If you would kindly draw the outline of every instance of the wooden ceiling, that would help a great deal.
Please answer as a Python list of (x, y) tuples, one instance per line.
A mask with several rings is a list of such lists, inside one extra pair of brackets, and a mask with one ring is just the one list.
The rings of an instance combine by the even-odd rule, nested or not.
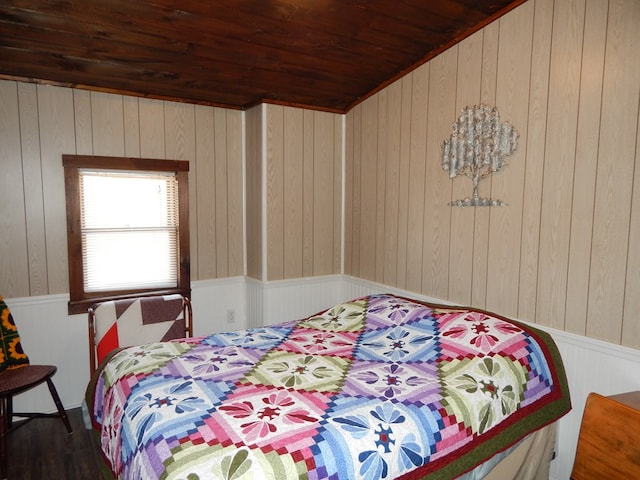
[(39, 82), (109, 92), (241, 109), (267, 102), (344, 113), (367, 97), (523, 2), (523, 0), (122, 0), (4, 0), (0, 4), (0, 78)]

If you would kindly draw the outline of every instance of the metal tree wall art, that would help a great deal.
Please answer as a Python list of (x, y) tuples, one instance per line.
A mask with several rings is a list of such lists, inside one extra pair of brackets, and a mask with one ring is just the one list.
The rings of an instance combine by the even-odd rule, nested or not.
[(499, 115), (496, 107), (481, 104), (470, 107), (465, 107), (458, 119), (452, 126), (453, 131), (449, 139), (444, 141), (442, 147), (442, 166), (452, 180), (458, 175), (462, 175), (470, 177), (473, 183), (473, 195), (462, 200), (458, 200), (448, 203), (455, 206), (505, 206), (504, 201), (478, 197), (478, 187), (480, 180), (493, 173), (498, 171), (506, 164), (505, 157), (512, 154), (515, 150), (517, 145), (518, 133), (509, 123), (500, 123)]

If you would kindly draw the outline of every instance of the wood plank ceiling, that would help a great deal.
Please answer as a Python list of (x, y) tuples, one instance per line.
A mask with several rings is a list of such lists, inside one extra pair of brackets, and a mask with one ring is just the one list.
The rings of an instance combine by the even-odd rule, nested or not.
[(0, 78), (47, 83), (117, 93), (241, 109), (267, 102), (344, 113), (367, 97), (523, 2), (518, 0), (120, 0), (9, 0), (0, 2)]

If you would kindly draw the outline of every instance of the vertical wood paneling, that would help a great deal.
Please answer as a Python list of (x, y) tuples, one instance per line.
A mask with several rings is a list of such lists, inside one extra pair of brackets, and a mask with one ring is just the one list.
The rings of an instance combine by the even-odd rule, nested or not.
[(135, 97), (129, 97), (126, 96), (122, 97), (123, 105), (124, 126), (125, 144), (125, 155), (132, 157), (141, 157), (141, 137), (140, 133), (141, 127), (140, 117), (139, 98)]
[(262, 135), (263, 130), (262, 119), (262, 113), (265, 106), (258, 106), (248, 110), (245, 115), (246, 145), (246, 255), (246, 274), (255, 279), (263, 280), (264, 276), (262, 265), (262, 224), (263, 220), (262, 211), (262, 185), (263, 173), (262, 166), (263, 162)]
[(568, 268), (565, 330), (583, 335), (586, 333), (587, 310), (589, 290), (589, 275), (595, 189), (600, 124), (602, 84), (604, 67), (604, 53), (606, 42), (608, 3), (595, 0), (589, 0), (586, 4), (580, 85), (580, 93), (576, 147)]
[[(469, 273), (469, 266), (473, 264), (475, 208), (451, 208), (451, 230), (457, 234), (451, 235), (450, 242), (448, 297), (453, 301), (462, 304), (470, 304), (472, 289), (472, 277)], [(482, 31), (469, 37), (459, 44), (457, 63), (456, 101), (455, 110), (451, 112), (452, 123), (465, 107), (479, 104), (481, 87), (482, 39)], [(471, 180), (465, 177), (458, 181), (452, 182), (451, 200), (463, 199), (471, 195)], [(447, 175), (443, 170), (440, 175)]]
[[(191, 263), (192, 275), (196, 275), (200, 278), (217, 278), (216, 250), (216, 233), (215, 196), (216, 189), (215, 178), (215, 140), (214, 109), (196, 105), (195, 110), (195, 121), (197, 128), (195, 139), (195, 165), (190, 164), (190, 187), (195, 186), (196, 191), (195, 202), (190, 202), (190, 215), (195, 211), (198, 220), (196, 224), (192, 224), (191, 231), (195, 231), (196, 251), (191, 250), (192, 259)], [(193, 175), (193, 166), (198, 175)], [(196, 253), (197, 262), (192, 261)], [(191, 238), (192, 246), (195, 239)]]
[[(302, 227), (302, 276), (337, 271), (341, 239), (345, 244), (344, 272), (446, 300), (463, 301), (539, 323), (640, 349), (640, 321), (637, 317), (640, 290), (638, 241), (640, 226), (639, 109), (640, 64), (637, 47), (640, 43), (640, 6), (636, 0), (530, 0), (457, 46), (440, 55), (351, 110), (345, 117), (346, 138), (341, 138), (341, 117), (312, 111), (302, 111), (302, 132), (282, 119), (301, 115), (289, 107), (260, 106), (245, 113), (174, 105), (167, 102), (0, 81), (0, 160), (4, 169), (2, 203), (12, 208), (0, 221), (6, 235), (0, 236), (0, 292), (7, 297), (67, 292), (66, 235), (61, 154), (77, 152), (165, 158), (184, 152), (196, 165), (193, 208), (198, 279), (242, 274), (242, 118), (247, 121), (246, 219), (247, 273), (266, 281), (297, 275), (300, 267), (285, 263), (287, 245), (299, 252)], [(460, 108), (477, 100), (479, 75), (481, 102), (498, 105), (502, 120), (511, 122), (521, 134), (519, 147), (506, 169), (481, 184), (481, 195), (506, 200), (508, 207), (453, 211), (446, 202), (468, 191), (461, 177), (452, 183), (440, 166), (440, 146)], [(341, 233), (339, 154), (345, 141), (345, 232)], [(302, 172), (295, 172), (295, 156), (302, 146)], [(302, 191), (283, 179), (301, 178)], [(262, 205), (262, 178), (267, 184), (266, 206)], [(267, 253), (267, 273), (262, 271), (262, 253)], [(290, 226), (299, 233), (284, 241)], [(298, 197), (300, 205), (291, 205), (289, 199)], [(261, 140), (266, 128), (266, 152)], [(268, 237), (262, 239), (263, 221)], [(267, 170), (261, 171), (264, 154)]]
[[(243, 147), (243, 112), (221, 110), (221, 120), (216, 130), (213, 107), (199, 107), (197, 116), (192, 105), (0, 80), (0, 163), (3, 169), (3, 182), (9, 182), (2, 190), (2, 231), (6, 233), (0, 237), (0, 255), (2, 262), (0, 273), (0, 291), (6, 298), (63, 293), (68, 291), (65, 197), (61, 154), (72, 153), (180, 158), (190, 160), (190, 200), (193, 280), (221, 277), (211, 266), (217, 261), (215, 243), (209, 240), (219, 234), (224, 236), (229, 247), (225, 253), (225, 276), (244, 274), (243, 177), (242, 165)], [(222, 177), (225, 182), (224, 215), (216, 219), (216, 188), (216, 165), (215, 139), (222, 143), (225, 166)], [(198, 272), (200, 265), (204, 265), (203, 272)]]
[[(424, 135), (418, 135), (418, 138), (412, 138), (411, 134), (412, 116), (412, 105), (414, 90), (414, 80), (419, 73), (424, 71), (428, 80), (428, 67), (423, 66), (401, 79), (402, 91), (400, 117), (399, 160), (398, 185), (397, 236), (396, 271), (397, 285), (405, 288), (407, 281), (408, 234), (409, 224), (408, 214), (410, 206), (409, 202), (410, 160), (414, 144), (424, 146), (425, 142)], [(429, 87), (425, 87), (425, 92)], [(392, 283), (389, 279), (388, 283)]]
[(122, 97), (104, 93), (96, 92), (91, 92), (91, 105), (92, 121), (91, 125), (93, 134), (92, 142), (94, 155), (111, 156), (123, 156), (125, 150), (123, 105), (122, 101)]
[(303, 116), (303, 127), (302, 138), (303, 146), (302, 173), (303, 177), (302, 200), (303, 215), (302, 222), (302, 233), (303, 231), (302, 246), (303, 263), (302, 266), (302, 276), (307, 277), (312, 276), (314, 271), (314, 245), (315, 247), (314, 213), (316, 206), (314, 202), (315, 196), (315, 180), (313, 175), (315, 168), (315, 149), (314, 145), (315, 115), (313, 111), (304, 111)]
[[(640, 321), (634, 313), (640, 308), (640, 255), (637, 248), (640, 226), (638, 156), (639, 146), (640, 59), (637, 47), (640, 43), (640, 4), (634, 0), (536, 0), (525, 3), (471, 37), (402, 78), (402, 85), (413, 83), (413, 98), (399, 107), (392, 105), (395, 85), (386, 88), (386, 112), (400, 108), (401, 132), (392, 131), (389, 117), (385, 117), (384, 152), (367, 150), (372, 125), (381, 118), (373, 97), (347, 113), (348, 131), (346, 169), (355, 173), (347, 181), (347, 226), (350, 247), (346, 272), (372, 281), (377, 252), (367, 228), (371, 201), (386, 225), (398, 225), (397, 247), (385, 237), (385, 264), (393, 255), (386, 247), (395, 248), (399, 264), (395, 283), (387, 276), (384, 282), (433, 297), (458, 302), (470, 297), (471, 305), (499, 310), (502, 314), (640, 349)], [(480, 75), (480, 102), (497, 105), (502, 120), (511, 122), (521, 135), (518, 148), (505, 169), (481, 183), (480, 195), (505, 200), (507, 207), (455, 211), (445, 205), (452, 197), (449, 181), (441, 170), (439, 148), (460, 108), (477, 100)], [(381, 182), (363, 171), (372, 156), (384, 155), (384, 200), (367, 189), (366, 182)], [(404, 170), (407, 178), (407, 202), (388, 193), (399, 182), (402, 191)], [(455, 178), (453, 198), (467, 191)], [(388, 173), (400, 164), (398, 181)], [(390, 218), (397, 202), (400, 211), (397, 220)], [(400, 161), (391, 155), (399, 141)], [(426, 85), (428, 92), (418, 95), (416, 87)], [(418, 141), (426, 142), (421, 154)]]
[(170, 159), (186, 160), (192, 162), (195, 157), (195, 106), (185, 103), (165, 102), (165, 138), (166, 156)]
[(287, 279), (340, 273), (341, 265), (342, 223), (342, 121), (340, 117), (331, 113), (279, 106), (267, 105), (266, 118), (267, 183), (266, 210), (267, 280)]
[(412, 291), (421, 291), (422, 283), (422, 270), (424, 221), (426, 180), (425, 182), (426, 154), (427, 116), (430, 68), (426, 65), (414, 71), (412, 76), (411, 93), (410, 125), (408, 125), (410, 134), (410, 144), (408, 150), (408, 186), (407, 238), (405, 267), (406, 271), (406, 288)]
[[(18, 84), (18, 97), (20, 113), (20, 143), (22, 159), (22, 170), (24, 190), (24, 210), (26, 226), (29, 278), (29, 295), (46, 295), (48, 291), (46, 254), (46, 237), (44, 215), (44, 203), (42, 183), (41, 152), (38, 121), (37, 93), (35, 84)], [(5, 145), (1, 140), (0, 144)], [(16, 160), (20, 157), (16, 156)]]
[[(354, 219), (355, 211), (355, 184), (354, 180), (355, 160), (355, 156), (354, 143), (355, 139), (354, 122), (354, 114), (352, 113), (345, 116), (344, 142), (345, 142), (344, 152), (345, 158), (350, 160), (344, 162), (344, 235), (344, 256), (343, 263), (344, 273), (354, 275), (353, 260), (353, 256), (355, 248), (354, 243), (354, 231), (356, 223)], [(351, 111), (354, 112), (358, 107)]]
[[(553, 0), (537, 0), (535, 4), (531, 61), (531, 77), (529, 83), (529, 92), (526, 143), (521, 138), (519, 148), (526, 152), (523, 194), (522, 226), (518, 302), (518, 317), (536, 319), (536, 293), (538, 278), (538, 268), (542, 187), (543, 183), (544, 149), (540, 147), (545, 145), (548, 90), (553, 14)], [(543, 324), (547, 323), (543, 318)]]
[(334, 239), (333, 232), (333, 197), (334, 175), (339, 175), (339, 172), (333, 172), (334, 162), (333, 158), (335, 141), (333, 120), (334, 114), (323, 112), (314, 112), (314, 166), (313, 175), (314, 183), (313, 214), (314, 224), (313, 229), (314, 233), (313, 256), (313, 275), (327, 275), (333, 273), (333, 243)]
[(243, 127), (242, 112), (234, 110), (226, 110), (226, 116), (228, 176), (227, 195), (228, 202), (227, 207), (228, 215), (226, 221), (227, 225), (228, 249), (228, 277), (244, 275), (244, 223), (243, 212), (244, 206), (243, 195), (244, 191), (243, 186), (243, 149), (242, 145), (243, 139)]
[[(487, 299), (486, 306), (490, 309), (497, 309), (507, 315), (516, 316), (518, 303), (518, 287), (523, 198), (522, 194), (526, 157), (526, 149), (521, 147), (507, 159), (507, 166), (491, 177), (491, 197), (507, 202), (509, 206), (491, 209), (489, 239), (487, 284)], [(531, 57), (533, 18), (533, 3), (529, 2), (500, 18), (500, 46), (498, 54), (498, 63), (496, 93), (496, 103), (502, 122), (509, 121), (519, 132), (521, 145), (526, 145), (526, 135)]]
[(68, 291), (68, 273), (66, 227), (66, 215), (64, 177), (61, 161), (61, 154), (75, 151), (73, 107), (73, 95), (71, 89), (45, 86), (37, 86), (40, 133), (42, 174), (42, 186), (44, 202), (44, 209), (48, 294), (64, 293)]
[[(184, 103), (173, 103), (165, 102), (165, 137), (166, 155), (168, 159), (186, 160), (190, 162), (189, 175), (189, 198), (196, 198), (197, 194), (196, 186), (197, 168), (195, 161), (195, 140), (196, 136), (195, 127), (195, 106)], [(190, 232), (190, 275), (194, 278), (198, 278), (198, 250), (197, 227)], [(197, 225), (197, 206), (196, 202), (189, 210), (189, 225)]]
[(216, 268), (217, 274), (221, 277), (225, 277), (229, 276), (229, 249), (228, 226), (228, 196), (229, 188), (227, 130), (226, 113), (224, 109), (214, 108), (214, 146), (215, 150), (214, 159), (215, 171), (214, 175), (215, 191), (215, 198), (213, 208), (215, 212), (216, 224), (216, 247), (214, 254), (216, 259)]
[(455, 106), (456, 82), (451, 80), (457, 76), (457, 46), (446, 51), (431, 61), (426, 136), (426, 156), (424, 198), (424, 213), (422, 263), (422, 291), (430, 291), (438, 298), (446, 298), (448, 288), (448, 272), (450, 249), (450, 225), (451, 217), (450, 208), (447, 204), (451, 196), (451, 181), (441, 167), (441, 142), (451, 134), (450, 127)]
[[(18, 291), (29, 292), (29, 261), (27, 247), (23, 182), (22, 174), (20, 136), (20, 124), (17, 120), (19, 116), (18, 93), (16, 84), (3, 82), (0, 86), (0, 150), (0, 164), (4, 173), (0, 176), (0, 196), (3, 213), (0, 217), (0, 230), (4, 233), (0, 237), (0, 257), (1, 261), (0, 278), (7, 292)], [(7, 297), (8, 293), (1, 292), (0, 295)], [(16, 232), (12, 235), (6, 234), (12, 230)]]
[(584, 2), (580, 0), (555, 3), (551, 57), (543, 190), (542, 195), (542, 208), (537, 305), (537, 315), (549, 325), (560, 329), (564, 328), (571, 208), (575, 155), (579, 93), (580, 65), (584, 19)]
[(362, 168), (362, 127), (363, 105), (361, 104), (352, 109), (353, 127), (352, 132), (353, 138), (352, 145), (353, 143), (352, 159), (353, 164), (352, 173), (352, 180), (348, 185), (347, 189), (352, 192), (352, 206), (350, 210), (352, 213), (352, 221), (350, 224), (353, 232), (352, 237), (351, 262), (351, 269), (346, 272), (356, 276), (361, 276), (361, 254), (360, 243), (362, 235), (361, 228), (362, 209), (361, 198), (362, 193), (360, 172)]
[(279, 280), (284, 278), (284, 261), (283, 238), (284, 226), (283, 211), (284, 207), (283, 202), (284, 183), (283, 170), (283, 126), (284, 106), (268, 105), (266, 126), (267, 132), (267, 164), (266, 179), (267, 191), (266, 219), (267, 225), (266, 229), (267, 276), (268, 280)]
[(387, 98), (384, 110), (381, 115), (384, 119), (384, 127), (380, 129), (380, 137), (385, 139), (384, 144), (385, 153), (383, 159), (379, 159), (379, 163), (386, 162), (385, 175), (378, 179), (378, 183), (385, 182), (384, 197), (382, 205), (384, 222), (379, 222), (383, 227), (380, 239), (382, 250), (380, 257), (382, 262), (382, 273), (379, 282), (393, 284), (397, 283), (398, 222), (399, 216), (399, 210), (398, 206), (400, 191), (399, 184), (400, 162), (400, 144), (402, 93), (403, 82), (397, 81), (387, 88)]
[(587, 327), (587, 335), (616, 343), (621, 342), (623, 310), (627, 267), (634, 164), (638, 154), (633, 139), (637, 138), (640, 73), (639, 33), (640, 5), (637, 1), (610, 0), (609, 7), (602, 100), (602, 106), (594, 215), (594, 232), (592, 245)]
[[(377, 109), (377, 132), (376, 136), (377, 142), (376, 148), (378, 153), (377, 158), (377, 162), (375, 167), (376, 173), (376, 201), (375, 210), (384, 209), (387, 202), (386, 195), (386, 187), (388, 171), (391, 171), (394, 167), (393, 161), (389, 156), (388, 144), (392, 144), (389, 135), (389, 128), (387, 114), (388, 97), (391, 91), (395, 89), (398, 82), (394, 82), (394, 84), (380, 91), (376, 96), (378, 104)], [(385, 233), (386, 223), (391, 220), (387, 215), (382, 214), (376, 216), (375, 225), (375, 238), (374, 273), (373, 280), (377, 282), (382, 282), (384, 277), (385, 245)]]
[[(624, 306), (621, 344), (627, 346), (640, 349), (640, 321), (638, 321), (637, 313), (640, 309), (640, 267), (640, 248), (632, 247), (629, 252), (628, 266), (626, 276)], [(636, 140), (636, 152), (633, 196), (631, 210), (632, 214), (630, 222), (629, 245), (634, 246), (640, 245), (640, 160), (640, 109), (639, 107)]]
[(332, 273), (342, 273), (343, 239), (343, 172), (344, 140), (344, 132), (343, 128), (344, 124), (344, 115), (333, 115), (333, 119), (334, 131), (333, 136), (334, 140), (333, 153), (333, 212), (333, 264)]
[(85, 90), (73, 90), (74, 108), (75, 138), (76, 150), (75, 154), (88, 155), (94, 155), (93, 141), (92, 110), (92, 92)]
[(165, 152), (164, 107), (164, 102), (155, 100), (143, 99), (138, 99), (139, 113), (139, 123), (145, 127), (140, 129), (140, 153), (143, 158), (166, 158)]
[(377, 194), (376, 190), (377, 182), (377, 174), (376, 170), (378, 153), (376, 149), (377, 145), (378, 121), (378, 97), (376, 94), (371, 100), (363, 104), (362, 113), (361, 162), (359, 172), (361, 193), (360, 202), (360, 276), (366, 279), (373, 279), (375, 275), (376, 233), (376, 219), (378, 215)]
[(288, 133), (284, 140), (283, 165), (285, 178), (283, 183), (284, 207), (284, 230), (283, 234), (284, 240), (284, 278), (290, 278), (303, 277), (303, 186), (304, 163), (303, 150), (303, 109), (292, 108), (284, 110), (283, 130)]
[[(489, 230), (491, 209), (483, 208), (475, 208), (474, 223), (474, 237), (472, 263), (472, 282), (471, 303), (482, 308), (486, 307), (487, 293), (488, 264)], [(499, 22), (494, 22), (482, 30), (483, 40), (483, 45), (481, 71), (481, 102), (490, 105), (495, 105), (498, 67), (499, 33)], [(491, 197), (491, 176), (480, 183), (479, 192), (480, 197)]]

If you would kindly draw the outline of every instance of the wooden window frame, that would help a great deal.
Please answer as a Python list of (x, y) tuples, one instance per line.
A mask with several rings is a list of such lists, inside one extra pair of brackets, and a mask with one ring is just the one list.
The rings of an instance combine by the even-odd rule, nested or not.
[[(63, 154), (62, 158), (65, 182), (69, 280), (69, 293), (68, 314), (86, 313), (95, 302), (144, 295), (178, 293), (190, 298), (190, 254), (188, 176), (189, 162), (182, 160), (169, 160), (123, 157), (116, 157)], [(166, 289), (132, 289), (103, 292), (92, 292), (88, 293), (84, 291), (84, 277), (82, 255), (80, 185), (80, 169), (87, 168), (106, 170), (161, 172), (175, 172), (178, 183), (179, 248), (178, 257), (177, 287)]]

